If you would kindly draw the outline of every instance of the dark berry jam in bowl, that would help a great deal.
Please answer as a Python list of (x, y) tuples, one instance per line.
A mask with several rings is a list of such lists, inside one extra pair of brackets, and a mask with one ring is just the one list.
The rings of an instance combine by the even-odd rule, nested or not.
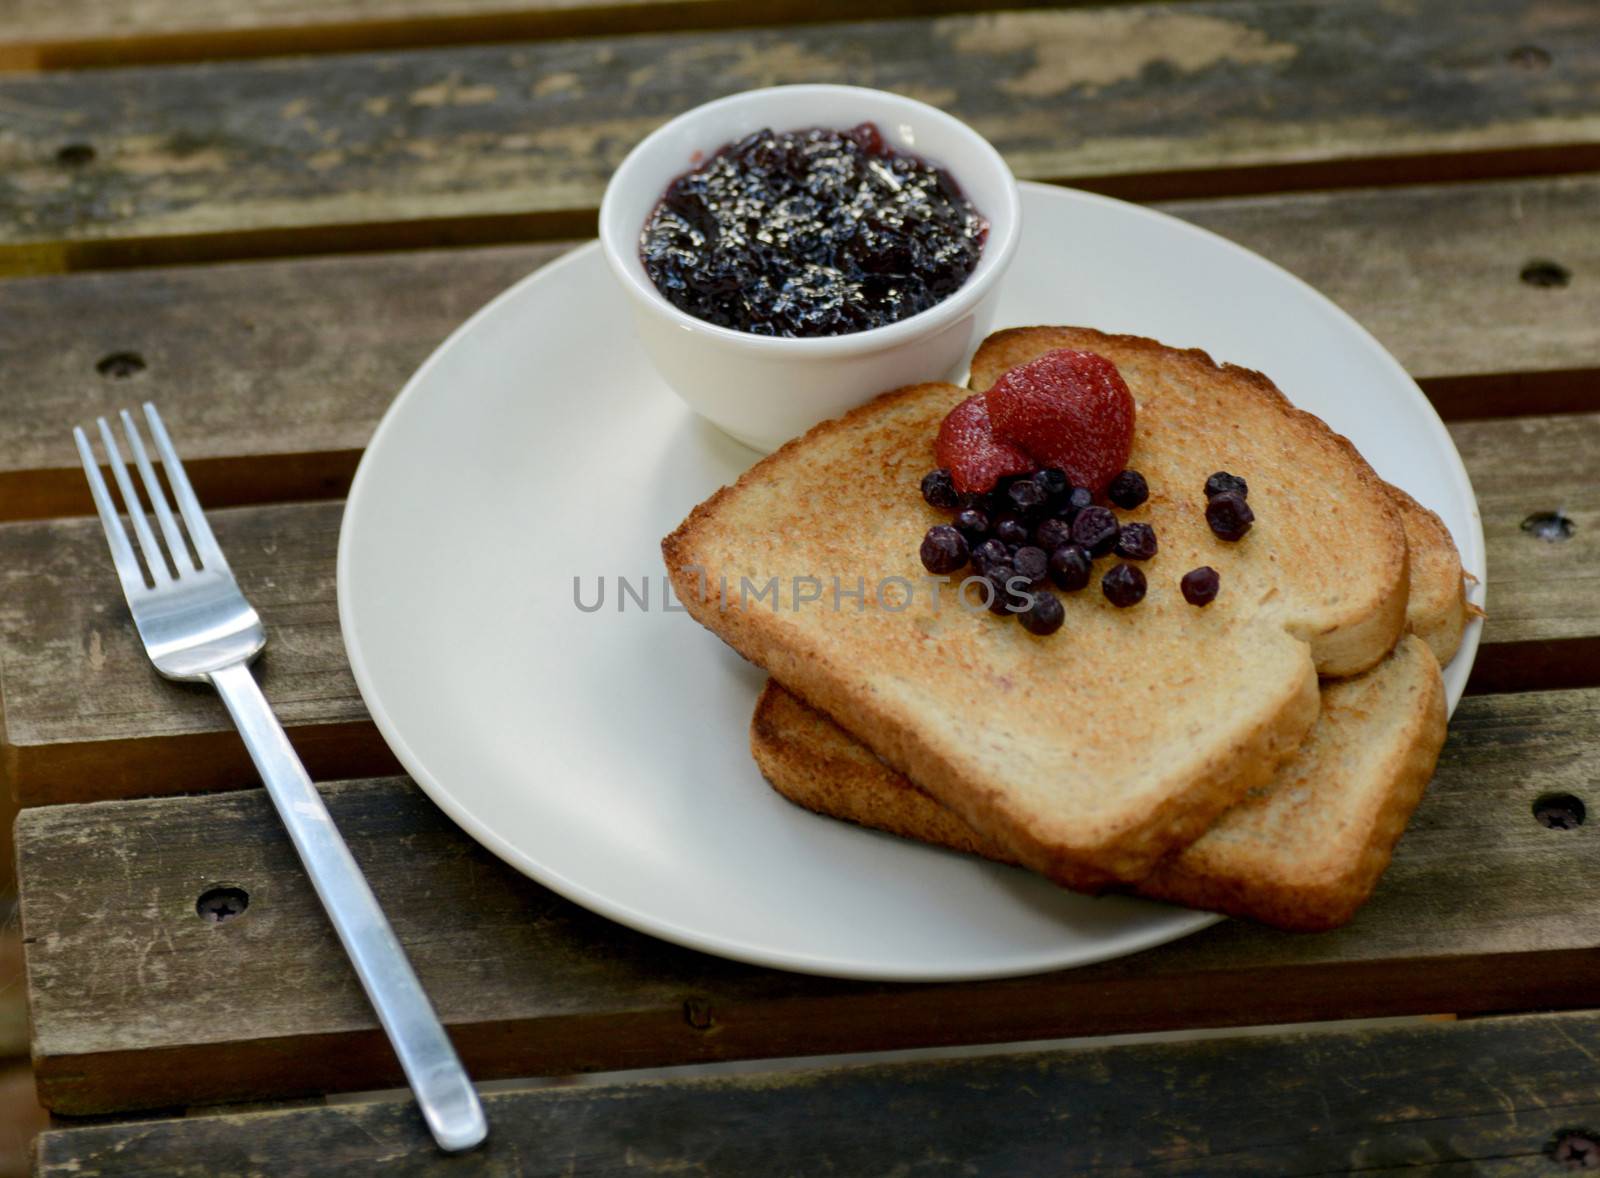
[[(655, 131), (631, 152), (613, 176), (601, 206), (601, 248), (630, 305), (635, 335), (667, 384), (698, 412), (741, 441), (765, 451), (889, 388), (960, 375), (991, 322), (1001, 279), (1015, 252), (1020, 228), (1017, 184), (997, 151), (972, 129), (939, 109), (887, 92), (844, 86), (803, 85), (744, 92), (692, 110)], [(775, 227), (764, 235), (782, 246), (700, 259), (692, 251), (724, 233), (720, 224), (688, 232), (682, 216), (657, 217), (664, 195), (688, 173), (718, 167), (718, 152), (738, 143), (759, 162), (760, 131), (781, 148), (789, 134), (812, 137), (794, 167), (807, 173), (801, 187), (815, 202), (796, 201), (797, 186), (749, 177), (751, 194), (772, 193), (774, 206), (753, 221)], [(752, 288), (753, 296), (718, 300), (714, 287), (736, 281)], [(663, 294), (656, 280), (696, 284), (697, 293)], [(704, 201), (687, 203), (692, 218), (707, 211)], [(718, 180), (744, 184), (725, 167)], [(842, 184), (829, 168), (851, 173)], [(651, 235), (653, 220), (668, 230)], [(860, 233), (860, 242), (834, 241)]]
[(642, 228), (639, 252), (647, 273), (661, 294), (681, 310), (705, 322), (758, 335), (800, 337), (845, 335), (897, 322), (936, 305), (959, 289), (977, 265), (987, 233), (987, 223), (946, 170), (885, 143), (879, 128), (870, 122), (845, 130), (820, 127), (793, 131), (758, 130), (723, 148), (672, 182)]

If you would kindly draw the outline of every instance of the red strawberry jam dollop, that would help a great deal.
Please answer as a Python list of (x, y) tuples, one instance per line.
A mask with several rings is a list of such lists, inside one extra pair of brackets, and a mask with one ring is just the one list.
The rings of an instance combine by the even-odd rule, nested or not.
[(1007, 372), (983, 395), (996, 441), (1022, 450), (1036, 466), (1061, 468), (1074, 486), (1088, 487), (1098, 497), (1113, 478), (1127, 467), (1132, 445), (1135, 411), (1134, 399), (1115, 365), (1103, 356), (1084, 351), (1059, 348)]
[(1028, 473), (1036, 465), (1022, 449), (996, 438), (984, 394), (976, 394), (961, 402), (950, 411), (941, 424), (935, 446), (938, 465), (949, 469), (952, 483), (959, 493), (988, 492), (1003, 477)]

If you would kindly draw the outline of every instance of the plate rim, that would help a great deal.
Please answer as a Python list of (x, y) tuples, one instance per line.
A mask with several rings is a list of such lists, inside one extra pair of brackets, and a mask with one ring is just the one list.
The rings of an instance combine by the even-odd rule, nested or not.
[[(746, 964), (847, 980), (922, 982), (987, 980), (1081, 967), (1134, 954), (1182, 938), (1227, 919), (1220, 914), (1173, 907), (1171, 918), (1141, 935), (1110, 939), (1100, 947), (1075, 951), (1067, 961), (1059, 951), (1011, 958), (1002, 966), (897, 968), (876, 963), (754, 946), (687, 927), (621, 903), (540, 864), (469, 812), (432, 774), (388, 714), (357, 639), (359, 628), (349, 588), (353, 546), (351, 521), (362, 506), (382, 442), (442, 357), (505, 303), (516, 299), (528, 285), (549, 281), (600, 252), (599, 240), (591, 240), (521, 277), (473, 312), (430, 352), (391, 401), (364, 448), (341, 514), (335, 569), (337, 609), (341, 638), (357, 689), (380, 734), (412, 781), (465, 833), (521, 873), (583, 907), (638, 932), (685, 947)], [(1119, 212), (1157, 219), (1178, 230), (1203, 237), (1290, 281), (1356, 333), (1390, 373), (1404, 381), (1427, 411), (1425, 424), (1443, 444), (1450, 472), (1470, 509), (1471, 534), (1456, 539), (1465, 569), (1479, 578), (1474, 597), (1481, 602), (1486, 574), (1481, 512), (1463, 461), (1436, 409), (1396, 358), (1354, 317), (1303, 279), (1243, 245), (1163, 211), (1072, 188), (1026, 181), (1019, 183), (1026, 195), (1118, 207)], [(1470, 619), (1452, 666), (1463, 684), (1478, 652), (1482, 620)], [(1459, 686), (1450, 696), (1451, 712), (1461, 694)]]

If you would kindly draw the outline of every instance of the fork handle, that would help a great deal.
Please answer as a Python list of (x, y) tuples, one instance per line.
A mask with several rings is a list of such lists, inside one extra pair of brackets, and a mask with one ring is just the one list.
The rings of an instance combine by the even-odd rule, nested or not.
[(487, 1126), (478, 1097), (452, 1045), (367, 882), (246, 663), (239, 663), (211, 673), (209, 678), (223, 699), (378, 1017), (395, 1050), (427, 1124), (439, 1146), (450, 1152), (472, 1148), (486, 1138)]

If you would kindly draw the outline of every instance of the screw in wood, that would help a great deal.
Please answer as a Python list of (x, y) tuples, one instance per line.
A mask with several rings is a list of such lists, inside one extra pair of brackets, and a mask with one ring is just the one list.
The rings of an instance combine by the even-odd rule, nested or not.
[(250, 905), (248, 892), (236, 887), (215, 887), (204, 892), (197, 900), (196, 911), (200, 918), (212, 923), (222, 923), (242, 915)]
[(1520, 68), (1532, 71), (1542, 71), (1550, 66), (1552, 58), (1549, 52), (1537, 46), (1529, 45), (1521, 45), (1507, 52), (1507, 61)]
[(1532, 809), (1535, 818), (1546, 828), (1556, 830), (1572, 830), (1582, 825), (1586, 817), (1586, 807), (1580, 799), (1569, 793), (1553, 793), (1540, 796), (1534, 803)]
[(1558, 542), (1570, 539), (1576, 529), (1576, 525), (1570, 518), (1557, 510), (1530, 514), (1520, 523), (1521, 530), (1548, 542)]
[(1569, 1170), (1591, 1170), (1600, 1169), (1600, 1138), (1595, 1134), (1583, 1129), (1563, 1129), (1558, 1132), (1548, 1149), (1549, 1155), (1555, 1163)]
[(116, 352), (105, 356), (96, 363), (96, 371), (103, 377), (118, 380), (130, 378), (145, 370), (147, 364), (137, 352)]
[(1539, 288), (1550, 289), (1567, 287), (1571, 280), (1571, 272), (1559, 263), (1546, 259), (1536, 259), (1527, 263), (1520, 272), (1520, 278), (1523, 283)]

